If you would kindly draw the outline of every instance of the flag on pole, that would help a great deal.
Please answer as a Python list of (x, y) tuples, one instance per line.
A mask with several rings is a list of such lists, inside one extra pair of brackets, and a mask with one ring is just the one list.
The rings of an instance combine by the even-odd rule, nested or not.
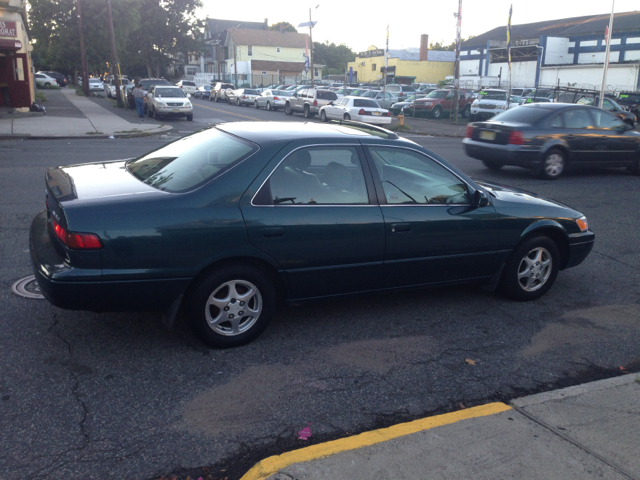
[(511, 70), (511, 28), (512, 8), (512, 4), (510, 7), (508, 20), (507, 29), (507, 39), (508, 61), (508, 66), (510, 72)]
[(305, 52), (304, 57), (305, 55), (305, 73), (307, 73), (309, 69), (309, 48), (308, 37), (306, 37), (306, 41)]

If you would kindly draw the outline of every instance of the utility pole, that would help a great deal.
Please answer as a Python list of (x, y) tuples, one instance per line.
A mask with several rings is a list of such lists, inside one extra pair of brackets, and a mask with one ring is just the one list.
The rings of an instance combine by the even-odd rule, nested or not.
[(119, 62), (118, 62), (113, 24), (111, 5), (111, 0), (107, 0), (107, 12), (108, 28), (110, 39), (111, 46), (112, 64), (112, 70), (114, 75), (116, 91), (116, 95), (117, 105), (122, 108), (123, 102), (121, 92), (121, 88), (119, 74)]
[(81, 6), (81, 0), (77, 0), (77, 13), (79, 28), (79, 35), (80, 47), (82, 70), (82, 86), (85, 96), (89, 96), (88, 74), (87, 69), (87, 64), (85, 47), (83, 35), (82, 13)]
[(311, 87), (314, 87), (314, 77), (313, 54), (313, 48), (312, 31), (313, 27), (312, 16), (312, 10), (313, 9), (309, 8), (309, 20), (310, 26), (309, 24), (310, 36), (310, 42), (309, 59), (311, 74)]
[(454, 121), (457, 122), (459, 117), (459, 102), (460, 90), (459, 86), (460, 82), (460, 54), (461, 32), (461, 20), (462, 0), (459, 0), (459, 8), (457, 14), (453, 14), (457, 18), (456, 35), (456, 57), (454, 71), (454, 85), (455, 89), (454, 98)]
[(237, 79), (238, 81), (237, 66), (237, 55), (236, 57), (237, 50), (237, 46), (234, 40), (233, 44), (234, 52), (234, 67), (235, 75), (234, 84), (237, 90), (238, 87), (238, 84)]
[(598, 105), (599, 108), (603, 108), (604, 97), (606, 88), (607, 73), (609, 64), (610, 50), (611, 41), (613, 24), (614, 14), (614, 8), (615, 0), (612, 0), (612, 8), (609, 25), (607, 29), (606, 48), (604, 64), (603, 73), (603, 77)]

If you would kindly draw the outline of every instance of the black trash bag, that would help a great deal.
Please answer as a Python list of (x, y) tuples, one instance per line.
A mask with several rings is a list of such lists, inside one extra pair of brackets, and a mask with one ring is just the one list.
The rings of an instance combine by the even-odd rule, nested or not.
[(33, 112), (43, 112), (46, 116), (46, 110), (44, 106), (37, 104), (34, 101), (30, 107), (30, 111)]

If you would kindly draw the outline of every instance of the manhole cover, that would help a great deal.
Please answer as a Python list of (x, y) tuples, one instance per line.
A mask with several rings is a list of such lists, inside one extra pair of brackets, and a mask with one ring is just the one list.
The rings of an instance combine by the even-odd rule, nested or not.
[(44, 297), (41, 293), (40, 287), (37, 283), (34, 275), (31, 275), (18, 280), (14, 283), (11, 288), (13, 292), (18, 295), (26, 298), (37, 299), (44, 299)]

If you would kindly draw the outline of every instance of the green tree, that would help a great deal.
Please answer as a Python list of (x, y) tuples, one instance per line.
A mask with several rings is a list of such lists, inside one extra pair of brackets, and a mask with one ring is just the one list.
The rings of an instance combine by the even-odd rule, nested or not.
[(269, 26), (269, 30), (274, 31), (276, 31), (298, 33), (297, 29), (291, 24), (292, 23), (281, 21), (283, 22), (278, 22)]
[(324, 43), (314, 42), (313, 47), (313, 58), (314, 64), (323, 64), (327, 66), (328, 73), (344, 73), (348, 63), (355, 60), (355, 53), (347, 46), (343, 44), (336, 45), (327, 41)]

